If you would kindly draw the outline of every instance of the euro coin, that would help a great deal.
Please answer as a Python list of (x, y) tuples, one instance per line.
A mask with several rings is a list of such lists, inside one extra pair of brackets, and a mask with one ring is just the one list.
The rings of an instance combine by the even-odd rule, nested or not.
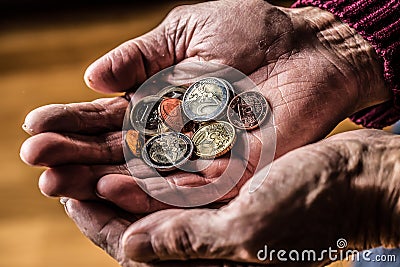
[(172, 130), (177, 132), (181, 132), (183, 130), (184, 126), (184, 120), (183, 113), (181, 107), (181, 100), (174, 98), (166, 98), (164, 99), (163, 99), (159, 106), (159, 113), (161, 118), (167, 127), (168, 127)]
[(224, 83), (227, 81), (212, 77), (204, 78), (190, 85), (183, 97), (182, 109), (183, 109), (185, 115), (191, 120), (200, 122), (218, 119), (223, 116), (230, 100), (231, 92), (230, 88)]
[(198, 157), (208, 159), (219, 157), (230, 151), (233, 145), (236, 140), (236, 134), (235, 129), (230, 123), (223, 121), (216, 121), (208, 124), (203, 125), (195, 132), (192, 138), (193, 143), (195, 148), (195, 153)]
[(129, 130), (126, 132), (125, 139), (125, 140), (130, 150), (134, 156), (139, 157), (141, 156), (141, 150), (143, 146), (144, 142), (144, 138), (138, 131), (134, 130)]
[(130, 118), (133, 128), (141, 133), (141, 134), (153, 136), (160, 133), (168, 131), (168, 129), (162, 122), (159, 115), (158, 109), (161, 102), (163, 98), (156, 96), (147, 96), (142, 99), (136, 103), (132, 109)]
[(254, 91), (249, 91), (240, 94), (234, 97), (230, 103), (227, 112), (227, 116), (230, 123), (237, 128), (242, 129), (249, 130), (254, 129), (260, 126), (267, 116), (269, 108), (268, 102), (262, 94)]
[(142, 150), (142, 157), (146, 164), (150, 166), (155, 168), (160, 171), (169, 171), (174, 169), (178, 167), (188, 161), (191, 156), (193, 152), (194, 147), (192, 142), (189, 137), (181, 133), (174, 132), (170, 132), (157, 135), (148, 140)]

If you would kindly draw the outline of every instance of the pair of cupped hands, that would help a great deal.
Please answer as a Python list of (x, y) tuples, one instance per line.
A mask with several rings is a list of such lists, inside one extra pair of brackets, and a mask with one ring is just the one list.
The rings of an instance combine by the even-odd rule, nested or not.
[[(328, 12), (312, 7), (295, 9), (278, 7), (261, 0), (239, 1), (211, 1), (210, 2), (174, 8), (160, 25), (148, 33), (124, 43), (94, 62), (85, 72), (85, 81), (90, 88), (103, 93), (114, 93), (137, 87), (152, 75), (165, 68), (177, 64), (204, 61), (225, 64), (242, 71), (255, 83), (271, 105), (277, 141), (275, 159), (270, 166), (269, 173), (255, 172), (263, 146), (259, 129), (248, 133), (249, 160), (237, 163), (246, 169), (240, 181), (230, 192), (206, 207), (182, 209), (170, 206), (151, 197), (138, 186), (137, 179), (153, 177), (156, 173), (138, 158), (132, 160), (133, 174), (128, 171), (123, 153), (122, 124), (129, 103), (125, 97), (102, 98), (89, 103), (56, 104), (39, 107), (28, 114), (23, 127), (31, 136), (22, 144), (21, 157), (27, 164), (48, 167), (39, 178), (39, 187), (44, 195), (64, 198), (66, 212), (84, 234), (113, 257), (123, 266), (253, 266), (265, 264), (296, 266), (324, 265), (330, 261), (327, 257), (317, 262), (280, 262), (276, 258), (264, 261), (256, 256), (266, 245), (272, 249), (313, 249), (317, 252), (335, 246), (338, 238), (346, 238), (349, 248), (361, 250), (382, 245), (397, 245), (399, 241), (399, 184), (398, 180), (400, 137), (378, 130), (360, 130), (343, 133), (324, 139), (337, 123), (358, 110), (388, 100), (391, 95), (384, 85), (382, 68), (372, 47), (351, 28)], [(171, 172), (164, 178), (173, 185), (193, 187), (210, 183), (219, 178), (229, 162), (229, 157), (212, 160), (208, 167), (195, 172)], [(249, 190), (249, 180), (254, 176), (266, 178), (256, 191)]]

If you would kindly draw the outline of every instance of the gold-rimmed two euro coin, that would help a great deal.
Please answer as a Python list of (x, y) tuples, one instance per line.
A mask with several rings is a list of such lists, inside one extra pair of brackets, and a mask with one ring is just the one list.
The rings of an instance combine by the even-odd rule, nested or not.
[(203, 78), (189, 86), (184, 95), (183, 98), (182, 108), (186, 116), (191, 120), (201, 122), (218, 119), (225, 115), (226, 109), (230, 101), (232, 92), (229, 86), (227, 86), (226, 81), (213, 77), (206, 77), (208, 78)]
[(170, 132), (157, 135), (148, 140), (142, 150), (142, 157), (145, 163), (150, 166), (160, 171), (169, 171), (174, 169), (182, 165), (189, 160), (193, 152), (194, 147), (192, 142), (189, 137), (181, 133), (174, 132)]
[(234, 144), (236, 140), (236, 134), (235, 129), (230, 123), (223, 121), (216, 121), (204, 125), (199, 128), (194, 134), (192, 138), (193, 143), (195, 148), (195, 153), (198, 157), (208, 159), (219, 157), (230, 151)]

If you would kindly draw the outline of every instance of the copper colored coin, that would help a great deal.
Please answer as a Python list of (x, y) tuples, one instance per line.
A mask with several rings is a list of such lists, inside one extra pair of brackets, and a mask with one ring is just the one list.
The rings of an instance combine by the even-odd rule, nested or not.
[(144, 139), (143, 136), (141, 136), (139, 132), (135, 130), (128, 130), (126, 133), (125, 139), (128, 146), (133, 155), (137, 157), (140, 157), (142, 148), (144, 143)]
[(166, 98), (161, 101), (159, 108), (159, 111), (161, 118), (167, 127), (168, 127), (174, 131), (179, 132), (183, 129), (184, 125), (184, 119), (182, 115), (181, 100), (180, 100), (176, 98)]
[(230, 123), (237, 128), (242, 129), (249, 130), (257, 128), (265, 119), (267, 116), (269, 108), (268, 102), (262, 94), (254, 91), (249, 91), (240, 94), (233, 98), (229, 105), (227, 112), (227, 116)]

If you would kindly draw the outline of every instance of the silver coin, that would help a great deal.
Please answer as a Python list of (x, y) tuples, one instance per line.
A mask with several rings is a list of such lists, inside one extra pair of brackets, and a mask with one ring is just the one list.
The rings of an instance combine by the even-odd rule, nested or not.
[(209, 78), (204, 78), (194, 83), (188, 88), (183, 97), (182, 110), (183, 108), (184, 113), (190, 120), (197, 121), (207, 121), (219, 118), (223, 116), (231, 97), (231, 89), (227, 86), (223, 80), (213, 77), (207, 77)]
[(188, 161), (191, 156), (193, 152), (194, 147), (192, 142), (189, 137), (181, 133), (174, 132), (170, 132), (157, 135), (148, 140), (143, 148), (142, 153), (142, 157), (146, 164), (157, 169), (161, 171), (167, 171), (172, 170), (178, 167)]
[(158, 96), (148, 96), (143, 98), (133, 106), (130, 116), (131, 123), (134, 129), (145, 135), (155, 135), (164, 132), (168, 131), (168, 129), (162, 122), (159, 115), (158, 109), (162, 98)]

